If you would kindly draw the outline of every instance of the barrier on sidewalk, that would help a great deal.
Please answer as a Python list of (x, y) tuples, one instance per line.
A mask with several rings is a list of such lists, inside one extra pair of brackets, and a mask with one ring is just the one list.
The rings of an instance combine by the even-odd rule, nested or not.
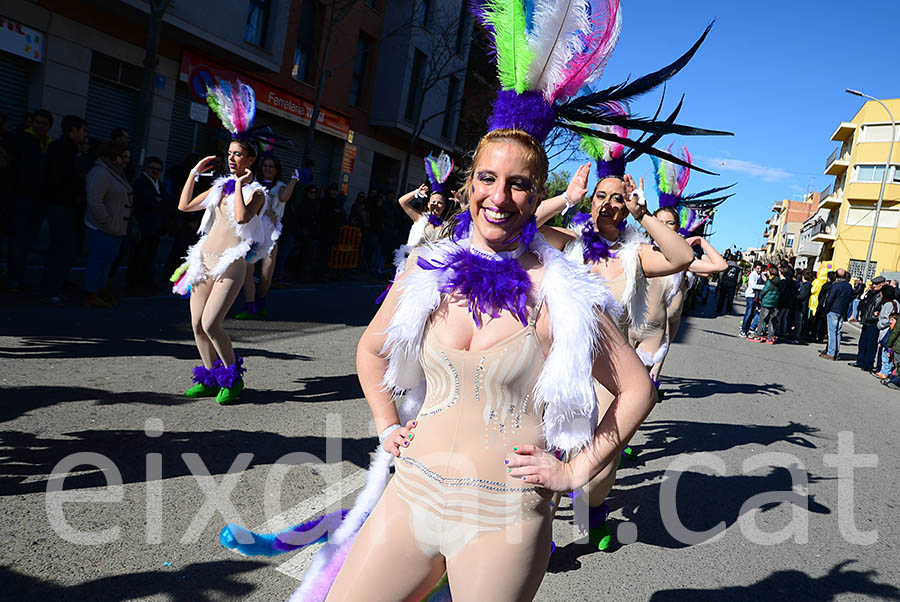
[(332, 247), (328, 265), (329, 269), (353, 269), (357, 267), (359, 262), (359, 253), (362, 236), (361, 229), (353, 226), (341, 226), (338, 242)]

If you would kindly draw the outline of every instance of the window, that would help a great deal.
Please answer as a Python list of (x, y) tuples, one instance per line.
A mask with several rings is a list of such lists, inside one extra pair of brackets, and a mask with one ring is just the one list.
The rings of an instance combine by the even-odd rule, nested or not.
[(851, 259), (849, 262), (849, 270), (851, 277), (861, 278), (865, 280), (871, 280), (875, 276), (877, 269), (877, 262), (873, 261), (870, 262), (868, 273), (863, 278), (863, 273), (865, 266), (865, 260), (857, 260)]
[(405, 118), (411, 121), (417, 118), (422, 100), (422, 88), (424, 81), (426, 57), (422, 52), (417, 49), (414, 52), (414, 57), (405, 112)]
[[(866, 204), (851, 204), (847, 211), (845, 218), (845, 225), (850, 226), (862, 226), (871, 228), (874, 222), (874, 203)], [(888, 206), (883, 206), (879, 214), (878, 229), (887, 228), (896, 228), (900, 227), (900, 209)]]
[(443, 118), (442, 131), (442, 137), (446, 138), (450, 138), (452, 127), (456, 113), (456, 107), (457, 97), (459, 93), (459, 79), (452, 75), (449, 79), (448, 90)]
[[(855, 176), (853, 181), (858, 182), (868, 182), (881, 183), (884, 176), (885, 165), (863, 165), (859, 164), (855, 166)], [(892, 165), (888, 181), (890, 183), (900, 183), (900, 170), (897, 165)]]
[(142, 86), (143, 69), (123, 62), (113, 57), (95, 51), (92, 53), (91, 68), (91, 75), (98, 78), (120, 84), (130, 88), (140, 90)]
[(350, 103), (355, 106), (362, 106), (363, 83), (370, 45), (369, 40), (363, 35), (359, 35), (351, 80)]
[(785, 242), (785, 246), (792, 249), (794, 246), (795, 235), (793, 234), (787, 234), (786, 237)]
[(247, 20), (245, 30), (245, 40), (250, 43), (257, 46), (263, 47), (266, 42), (267, 25), (271, 6), (271, 0), (249, 0)]
[(315, 42), (316, 20), (316, 2), (308, 0), (302, 4), (298, 32), (297, 43), (294, 53), (294, 63), (292, 69), (292, 78), (312, 84), (314, 76), (315, 68), (313, 58), (313, 51)]
[[(892, 125), (890, 124), (867, 124), (862, 126), (860, 138), (859, 142), (890, 142)], [(900, 141), (900, 124), (897, 125), (895, 141)]]

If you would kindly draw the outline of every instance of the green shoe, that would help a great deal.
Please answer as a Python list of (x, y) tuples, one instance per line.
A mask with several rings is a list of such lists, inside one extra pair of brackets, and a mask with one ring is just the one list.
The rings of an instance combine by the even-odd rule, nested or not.
[(592, 545), (596, 546), (598, 550), (603, 551), (607, 550), (612, 545), (612, 535), (609, 527), (606, 523), (598, 527), (589, 529), (589, 540)]
[(219, 393), (220, 387), (216, 386), (209, 386), (202, 383), (197, 383), (184, 392), (184, 396), (191, 398), (214, 397)]
[(235, 315), (235, 319), (242, 320), (251, 320), (257, 318), (256, 314), (252, 313), (245, 309)]
[(242, 379), (238, 379), (232, 388), (221, 387), (216, 396), (217, 404), (226, 405), (237, 399), (244, 388), (244, 382)]

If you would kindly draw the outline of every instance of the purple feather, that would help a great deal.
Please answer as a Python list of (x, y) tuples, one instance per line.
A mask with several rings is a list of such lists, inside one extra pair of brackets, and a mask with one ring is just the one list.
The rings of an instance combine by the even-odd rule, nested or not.
[(467, 210), (466, 210), (456, 215), (452, 228), (451, 239), (455, 242), (457, 242), (468, 237), (472, 222), (472, 218), (471, 213)]
[(223, 186), (222, 195), (227, 196), (235, 192), (236, 180), (234, 179), (229, 179)]
[(439, 216), (432, 214), (427, 214), (427, 219), (430, 225), (436, 228), (442, 227), (444, 223), (443, 219)]
[(242, 367), (243, 363), (243, 358), (239, 356), (235, 356), (235, 364), (225, 366), (221, 364), (217, 367), (213, 369), (217, 383), (221, 386), (229, 389), (233, 387), (237, 381), (241, 379), (246, 370)]
[(663, 192), (659, 192), (659, 208), (673, 207), (677, 205), (680, 201), (680, 196), (667, 193)]
[(524, 131), (540, 142), (544, 141), (556, 123), (556, 109), (544, 99), (542, 93), (529, 91), (519, 94), (512, 90), (499, 90), (493, 106), (493, 112), (488, 120), (488, 131), (499, 129), (516, 129)]
[(481, 328), (481, 314), (486, 314), (493, 318), (498, 318), (504, 310), (513, 314), (526, 326), (528, 317), (527, 306), (528, 295), (531, 290), (531, 279), (515, 258), (492, 259), (460, 247), (451, 253), (445, 263), (433, 263), (420, 257), (417, 262), (420, 268), (431, 270), (439, 270), (443, 272), (442, 283), (439, 289), (442, 293), (455, 294), (465, 298), (476, 325)]
[(624, 178), (626, 162), (624, 157), (617, 157), (610, 160), (598, 160), (596, 166), (596, 174), (599, 179), (603, 179), (609, 177), (616, 177), (620, 179)]
[(394, 282), (395, 281), (391, 280), (384, 291), (378, 296), (375, 302), (379, 306), (385, 299), (391, 289)]
[[(596, 231), (593, 220), (587, 215), (587, 219), (579, 222), (583, 224), (582, 229), (583, 258), (586, 263), (595, 262), (605, 259), (617, 257), (618, 251), (611, 251), (608, 241), (604, 238)], [(623, 232), (625, 222), (616, 227)]]
[(217, 384), (213, 371), (216, 368), (211, 369), (207, 369), (204, 365), (200, 365), (195, 367), (194, 366), (192, 378), (193, 382), (211, 387)]
[(538, 230), (536, 220), (536, 216), (533, 214), (527, 221), (518, 235), (509, 240), (510, 244), (519, 240), (526, 250), (530, 250), (530, 245)]

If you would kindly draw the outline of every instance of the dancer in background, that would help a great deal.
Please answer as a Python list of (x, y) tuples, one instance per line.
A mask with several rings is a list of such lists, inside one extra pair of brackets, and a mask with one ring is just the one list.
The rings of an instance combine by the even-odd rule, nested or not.
[[(433, 241), (437, 239), (444, 224), (445, 214), (448, 207), (446, 183), (453, 170), (453, 160), (442, 151), (436, 159), (430, 154), (424, 159), (426, 175), (430, 183), (431, 193), (427, 184), (423, 184), (418, 188), (403, 195), (397, 200), (400, 206), (413, 222), (406, 245), (409, 248), (414, 248), (426, 240)], [(413, 206), (413, 201), (417, 199), (426, 199), (425, 206), (421, 211)]]
[(193, 378), (196, 384), (184, 392), (187, 397), (216, 397), (217, 403), (226, 404), (236, 399), (244, 388), (243, 373), (243, 358), (236, 355), (223, 325), (226, 315), (238, 294), (245, 279), (247, 256), (254, 244), (263, 247), (271, 243), (271, 229), (267, 228), (260, 215), (265, 207), (266, 191), (254, 178), (253, 170), (257, 156), (257, 147), (250, 139), (250, 130), (255, 112), (255, 98), (252, 88), (238, 82), (235, 87), (221, 81), (216, 87), (208, 89), (207, 102), (232, 134), (227, 156), (229, 174), (216, 180), (208, 191), (193, 197), (194, 185), (200, 174), (215, 160), (214, 156), (204, 158), (193, 169), (182, 190), (178, 207), (181, 212), (205, 211), (200, 227), (201, 239), (188, 250), (187, 261), (172, 277), (177, 279), (173, 290), (180, 294), (190, 294), (191, 323), (196, 343), (203, 363), (195, 368)]
[[(272, 249), (265, 255), (257, 251), (252, 253), (247, 259), (246, 273), (243, 288), (245, 304), (241, 311), (235, 315), (235, 319), (261, 319), (266, 317), (267, 312), (265, 308), (266, 298), (271, 286), (277, 258), (278, 242), (282, 229), (282, 221), (287, 203), (292, 196), (299, 177), (299, 172), (295, 169), (287, 185), (281, 181), (282, 173), (282, 164), (271, 150), (262, 159), (260, 168), (261, 174), (260, 182), (266, 190), (266, 204), (263, 218), (270, 221)], [(255, 282), (256, 265), (260, 265), (259, 284)]]

